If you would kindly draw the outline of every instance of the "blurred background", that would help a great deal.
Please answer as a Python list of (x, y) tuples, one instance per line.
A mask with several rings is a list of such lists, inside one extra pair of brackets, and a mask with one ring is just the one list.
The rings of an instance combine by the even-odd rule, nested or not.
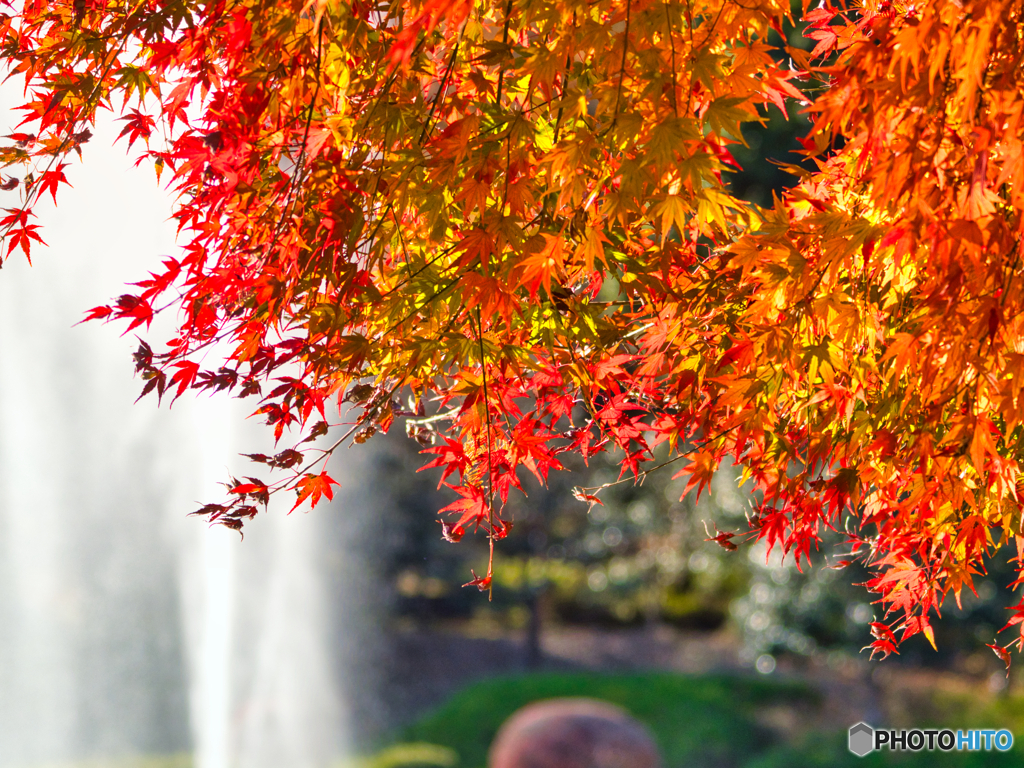
[[(251, 469), (239, 453), (266, 450), (264, 430), (246, 419), (255, 405), (186, 395), (172, 409), (149, 400), (133, 404), (141, 385), (131, 377), (135, 338), (95, 324), (76, 325), (86, 309), (107, 301), (175, 246), (168, 201), (148, 168), (135, 168), (112, 143), (116, 128), (99, 125), (59, 209), (39, 209), (49, 249), (37, 248), (32, 268), (17, 256), (0, 272), (0, 767), (272, 768), (421, 765), (484, 768), (488, 746), (504, 718), (529, 701), (563, 695), (598, 697), (621, 705), (649, 726), (667, 766), (826, 766), (858, 762), (846, 749), (846, 728), (860, 720), (884, 727), (1005, 727), (1024, 737), (1024, 674), (1019, 662), (1009, 674), (986, 646), (1006, 620), (1011, 553), (998, 554), (961, 606), (948, 605), (936, 625), (937, 652), (916, 636), (884, 663), (867, 659), (868, 623), (880, 617), (858, 568), (829, 568), (843, 541), (830, 535), (808, 570), (750, 543), (731, 553), (706, 540), (706, 528), (741, 529), (750, 502), (733, 469), (723, 469), (700, 500), (679, 498), (686, 479), (673, 479), (673, 467), (610, 487), (593, 509), (572, 499), (572, 485), (596, 486), (619, 477), (615, 454), (552, 476), (548, 489), (524, 479), (529, 495), (509, 502), (515, 528), (498, 549), (493, 599), (461, 585), (486, 566), (486, 540), (469, 535), (457, 546), (442, 541), (435, 511), (450, 501), (401, 429), (337, 456), (331, 472), (343, 485), (335, 500), (306, 515), (273, 508), (238, 533), (209, 528), (187, 513), (221, 496), (220, 482)], [(793, 179), (778, 163), (798, 163), (795, 138), (806, 125), (766, 112), (766, 125), (746, 128), (735, 192), (760, 205)], [(1018, 765), (1016, 745), (1009, 753), (872, 755), (858, 764)]]

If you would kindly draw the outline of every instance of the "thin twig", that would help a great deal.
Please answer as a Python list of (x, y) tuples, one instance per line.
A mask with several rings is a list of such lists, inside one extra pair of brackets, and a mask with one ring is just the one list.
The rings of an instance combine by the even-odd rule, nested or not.
[[(502, 41), (502, 45), (507, 45), (509, 26), (511, 15), (513, 0), (508, 0), (506, 7)], [(503, 86), (504, 66), (502, 66), (500, 70), (497, 84), (495, 100), (495, 105), (500, 106), (501, 95)]]
[(625, 71), (628, 48), (628, 40), (630, 28), (631, 8), (631, 0), (627, 0), (625, 27), (623, 37), (623, 48), (620, 66), (619, 80), (618, 81), (615, 106), (612, 122), (609, 128), (613, 127), (616, 123), (619, 112), (619, 108)]
[(671, 100), (676, 119), (679, 117), (677, 94), (678, 85), (677, 81), (676, 62), (676, 55), (674, 41), (674, 36), (668, 2), (665, 3), (665, 10), (667, 29), (670, 44), (671, 58), (672, 87), (671, 96)]
[(456, 58), (461, 40), (461, 33), (459, 38), (456, 42), (451, 55), (445, 72), (434, 99), (429, 113), (425, 122), (419, 138), (419, 144), (422, 144), (428, 136), (430, 131), (430, 126), (437, 108), (440, 102), (446, 94), (449, 80)]
[(484, 349), (481, 313), (477, 308), (478, 335), (480, 350), (485, 417), (487, 434), (487, 464), (488, 474), (487, 478), (488, 494), (488, 523), (489, 557), (487, 577), (488, 589), (488, 599), (492, 601), (493, 593), (493, 585), (492, 581), (494, 546), (492, 455), (491, 440), (491, 426), (486, 366), (485, 347)]
[(640, 483), (647, 475), (652, 473), (691, 455), (727, 434), (733, 428), (728, 428), (707, 439), (696, 444), (691, 448), (660, 464), (637, 474), (633, 478), (627, 477), (605, 483), (598, 486), (590, 487), (581, 486), (574, 490), (586, 492), (593, 492), (592, 495), (613, 486), (632, 480), (634, 484)]

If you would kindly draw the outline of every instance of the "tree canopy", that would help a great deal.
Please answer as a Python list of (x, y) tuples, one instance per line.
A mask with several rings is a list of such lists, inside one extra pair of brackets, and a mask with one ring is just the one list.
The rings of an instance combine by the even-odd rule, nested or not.
[[(873, 624), (873, 649), (887, 655), (908, 635), (932, 635), (929, 616), (950, 592), (959, 598), (997, 543), (1015, 540), (1024, 554), (1019, 478), (1024, 418), (1021, 248), (1024, 184), (1021, 0), (936, 0), (919, 4), (853, 0), (795, 11), (779, 0), (434, 0), (386, 3), (357, 0), (20, 0), (0, 16), (0, 51), (9, 74), (25, 82), (23, 118), (2, 148), (6, 259), (42, 240), (31, 209), (43, 195), (58, 197), (70, 151), (82, 153), (99, 110), (117, 114), (128, 149), (173, 188), (182, 249), (90, 318), (126, 321), (127, 330), (145, 329), (160, 311), (177, 311), (177, 334), (162, 344), (141, 343), (135, 359), (147, 393), (176, 398), (191, 388), (252, 396), (284, 450), (249, 457), (279, 474), (230, 481), (228, 501), (199, 510), (212, 521), (238, 528), (277, 490), (295, 490), (297, 506), (333, 494), (325, 462), (338, 444), (364, 441), (402, 417), (457, 499), (441, 511), (446, 539), (482, 529), (493, 543), (510, 530), (502, 506), (530, 472), (542, 482), (565, 454), (619, 450), (623, 472), (641, 479), (661, 442), (698, 494), (724, 459), (739, 465), (757, 500), (746, 532), (714, 532), (726, 548), (737, 536), (763, 539), (805, 563), (827, 527), (845, 531), (850, 556), (867, 562), (888, 620)], [(745, 123), (762, 121), (769, 104), (810, 116), (801, 181), (764, 208), (738, 200), (725, 180)], [(802, 15), (813, 50), (791, 46), (782, 32)], [(598, 504), (600, 489), (580, 488), (579, 499)], [(1024, 600), (1009, 619), (1024, 630)], [(490, 571), (470, 583), (488, 589)]]

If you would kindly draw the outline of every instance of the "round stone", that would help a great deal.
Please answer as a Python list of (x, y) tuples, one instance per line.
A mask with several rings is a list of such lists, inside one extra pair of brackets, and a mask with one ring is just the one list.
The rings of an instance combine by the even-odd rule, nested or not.
[(599, 700), (583, 698), (560, 698), (532, 703), (515, 712), (501, 727), (490, 749), (489, 768), (660, 768), (661, 763), (657, 748), (647, 729), (620, 707)]

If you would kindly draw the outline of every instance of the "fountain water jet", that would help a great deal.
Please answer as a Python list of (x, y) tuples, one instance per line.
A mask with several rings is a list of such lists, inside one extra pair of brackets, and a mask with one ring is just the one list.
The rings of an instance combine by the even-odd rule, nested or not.
[(77, 189), (64, 195), (59, 212), (40, 212), (50, 250), (37, 249), (31, 270), (16, 257), (0, 274), (0, 768), (23, 768), (48, 763), (194, 750), (196, 768), (314, 768), (327, 765), (346, 745), (345, 714), (338, 691), (337, 644), (329, 608), (344, 610), (346, 596), (336, 593), (331, 568), (352, 554), (339, 544), (337, 504), (308, 516), (271, 512), (247, 525), (245, 540), (184, 516), (200, 502), (220, 498), (230, 464), (240, 474), (248, 469), (235, 453), (258, 447), (243, 435), (232, 435), (228, 425), (243, 423), (245, 411), (220, 398), (210, 402), (181, 400), (170, 413), (147, 402), (132, 406), (139, 384), (131, 378), (130, 341), (94, 324), (72, 328), (87, 307), (109, 300), (123, 282), (141, 277), (148, 262), (174, 249), (167, 199), (111, 145), (113, 130), (101, 125), (88, 148), (86, 166), (68, 172)]

